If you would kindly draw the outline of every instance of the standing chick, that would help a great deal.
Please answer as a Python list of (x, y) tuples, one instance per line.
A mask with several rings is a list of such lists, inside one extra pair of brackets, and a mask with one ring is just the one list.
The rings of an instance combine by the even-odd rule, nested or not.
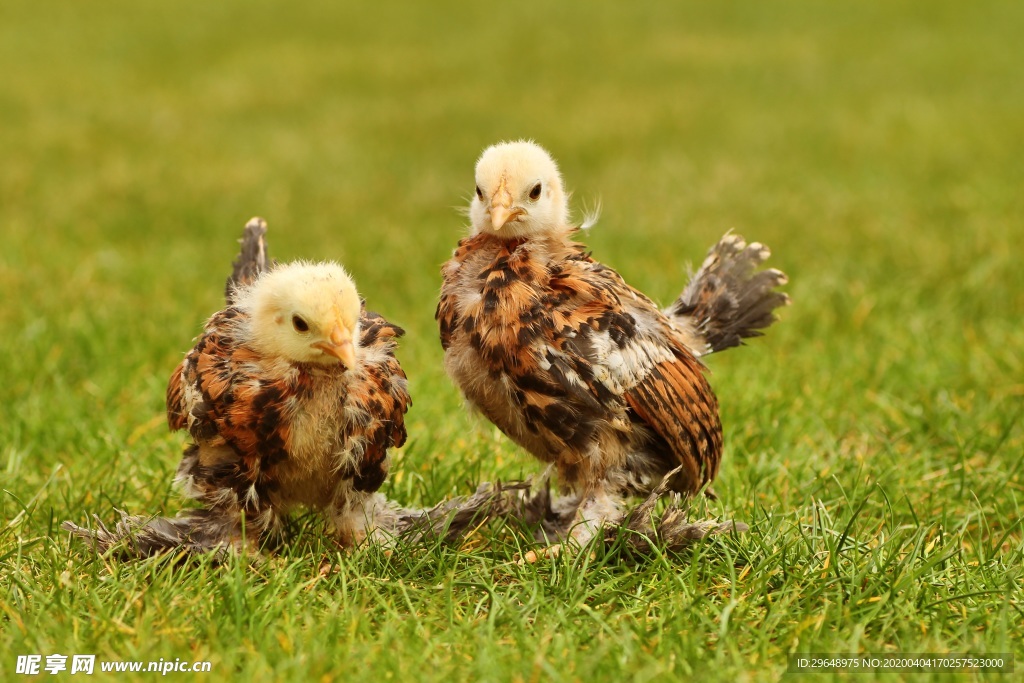
[(298, 262), (272, 269), (235, 293), (235, 304), (214, 315), (195, 347), (171, 376), (167, 393), (168, 420), (172, 429), (186, 429), (194, 440), (178, 469), (177, 480), (188, 495), (233, 518), (245, 511), (248, 533), (258, 536), (279, 530), (282, 517), (300, 504), (325, 511), (344, 545), (354, 544), (374, 525), (375, 504), (382, 504), (383, 497), (376, 493), (388, 471), (388, 447), (400, 447), (405, 441), (404, 415), (410, 404), (405, 375), (393, 353), (400, 330), (376, 314), (363, 312), (353, 281), (338, 264)]
[(604, 524), (621, 521), (623, 496), (652, 492), (668, 472), (675, 472), (668, 487), (683, 494), (697, 492), (716, 476), (722, 455), (722, 433), (717, 401), (697, 356), (739, 343), (775, 320), (771, 310), (789, 300), (772, 288), (785, 282), (785, 276), (775, 269), (753, 273), (769, 251), (729, 234), (716, 246), (677, 302), (664, 312), (611, 269), (592, 259), (572, 238), (578, 228), (570, 223), (566, 193), (556, 164), (547, 152), (532, 142), (512, 142), (489, 147), (477, 162), (475, 195), (470, 207), (473, 234), (459, 243), (452, 259), (445, 264), (437, 315), (447, 371), (469, 402), (514, 441), (544, 462), (553, 464), (570, 496), (565, 500), (573, 536), (582, 543)]
[(388, 472), (388, 448), (401, 446), (407, 437), (403, 418), (411, 403), (405, 374), (393, 352), (403, 331), (376, 314), (364, 311), (352, 279), (338, 264), (297, 262), (266, 270), (262, 220), (254, 219), (247, 228), (247, 244), (236, 266), (235, 284), (229, 281), (228, 306), (211, 317), (197, 343), (171, 375), (166, 395), (168, 421), (172, 430), (187, 430), (193, 441), (184, 454), (175, 479), (188, 495), (205, 505), (172, 518), (123, 517), (115, 532), (87, 530), (68, 522), (64, 528), (95, 540), (104, 549), (127, 537), (140, 556), (182, 547), (192, 550), (222, 549), (239, 544), (244, 536), (258, 542), (277, 535), (287, 514), (300, 505), (325, 512), (342, 545), (354, 545), (378, 527), (394, 530), (399, 510), (377, 492)]

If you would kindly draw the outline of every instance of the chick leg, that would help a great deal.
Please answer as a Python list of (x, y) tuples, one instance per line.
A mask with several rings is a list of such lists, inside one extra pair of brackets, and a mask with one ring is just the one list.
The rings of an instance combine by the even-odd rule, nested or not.
[(605, 528), (618, 525), (623, 518), (623, 500), (621, 496), (610, 492), (605, 487), (601, 487), (585, 497), (576, 512), (572, 525), (567, 534), (567, 538), (572, 540), (581, 547), (585, 545), (602, 532)]
[(621, 495), (609, 492), (609, 487), (602, 486), (586, 495), (570, 494), (552, 499), (546, 489), (524, 499), (519, 509), (528, 514), (522, 516), (522, 520), (540, 524), (536, 532), (537, 540), (550, 544), (553, 539), (559, 539), (539, 551), (528, 551), (519, 562), (533, 563), (543, 559), (557, 558), (566, 548), (578, 550), (586, 546), (596, 536), (605, 536), (608, 529), (616, 527), (624, 520), (623, 499)]
[(360, 544), (382, 524), (383, 518), (387, 516), (390, 506), (384, 494), (374, 493), (370, 494), (346, 489), (338, 494), (332, 502), (327, 512), (329, 521), (334, 531), (338, 544), (345, 548), (351, 548)]

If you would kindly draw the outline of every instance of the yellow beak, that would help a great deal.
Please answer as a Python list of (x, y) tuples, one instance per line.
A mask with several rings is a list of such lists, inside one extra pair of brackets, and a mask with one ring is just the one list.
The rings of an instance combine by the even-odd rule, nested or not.
[(493, 230), (498, 231), (508, 223), (516, 219), (525, 212), (521, 209), (517, 208), (513, 209), (513, 200), (512, 193), (508, 190), (505, 178), (502, 177), (497, 188), (491, 198), (490, 207), (490, 216)]
[(329, 341), (318, 342), (313, 344), (313, 346), (338, 359), (346, 368), (351, 369), (355, 367), (356, 361), (353, 340), (350, 332), (338, 325), (335, 325), (331, 333)]

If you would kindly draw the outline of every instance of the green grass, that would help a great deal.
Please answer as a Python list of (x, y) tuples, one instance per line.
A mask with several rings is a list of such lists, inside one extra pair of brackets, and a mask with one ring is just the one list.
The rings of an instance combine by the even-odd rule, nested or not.
[[(286, 5), (271, 2), (73, 3), (13, 1), (0, 4), (0, 568), (0, 678), (13, 678), (16, 654), (93, 653), (104, 659), (211, 660), (215, 672), (248, 680), (585, 680), (778, 680), (791, 652), (1013, 652), (1024, 671), (1024, 267), (1024, 164), (1022, 5), (1010, 2), (579, 3)], [(520, 567), (513, 561), (526, 542), (514, 534), (485, 533), (468, 547), (337, 553), (312, 522), (278, 556), (176, 567), (165, 559), (127, 564), (96, 556), (57, 530), (61, 519), (114, 518), (113, 508), (172, 514), (182, 502), (169, 485), (184, 439), (167, 433), (162, 415), (164, 382), (207, 316), (216, 309), (240, 228), (255, 213), (267, 217), (278, 258), (338, 258), (352, 271), (369, 303), (409, 330), (399, 354), (411, 378), (410, 443), (396, 454), (387, 494), (414, 505), (469, 491), (483, 478), (528, 476), (538, 467), (487, 425), (469, 416), (443, 372), (433, 313), (441, 265), (465, 227), (455, 209), (470, 197), (472, 165), (483, 146), (513, 137), (534, 137), (558, 157), (578, 207), (601, 198), (604, 218), (587, 238), (595, 254), (655, 298), (667, 304), (684, 284), (686, 267), (728, 228), (774, 247), (773, 264), (790, 273), (793, 305), (764, 339), (709, 360), (726, 430), (726, 456), (711, 514), (746, 520), (749, 534), (708, 541), (682, 556), (632, 562), (614, 550)]]

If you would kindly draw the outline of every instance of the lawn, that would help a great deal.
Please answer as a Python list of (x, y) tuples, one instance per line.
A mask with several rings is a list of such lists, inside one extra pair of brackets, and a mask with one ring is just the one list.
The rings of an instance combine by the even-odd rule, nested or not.
[[(13, 0), (0, 4), (0, 678), (14, 679), (17, 655), (95, 654), (99, 660), (209, 660), (213, 674), (247, 680), (542, 681), (778, 680), (791, 653), (1015, 653), (1017, 677), (1024, 668), (1024, 201), (1023, 5), (1014, 2), (544, 3), (277, 3), (265, 2), (89, 3)], [(253, 214), (266, 217), (277, 258), (336, 259), (347, 265), (370, 304), (409, 331), (398, 351), (413, 390), (409, 443), (394, 455), (387, 495), (412, 505), (470, 492), (482, 479), (527, 477), (540, 467), (488, 424), (468, 413), (444, 373), (433, 315), (443, 262), (463, 233), (475, 158), (488, 143), (521, 136), (536, 139), (558, 158), (578, 211), (601, 200), (603, 218), (586, 238), (596, 255), (662, 304), (671, 302), (708, 246), (730, 228), (773, 247), (772, 264), (790, 274), (793, 304), (764, 338), (708, 359), (724, 422), (726, 452), (715, 501), (698, 512), (746, 521), (749, 533), (705, 541), (684, 553), (637, 560), (609, 548), (522, 566), (515, 560), (530, 544), (519, 534), (486, 528), (462, 546), (338, 552), (313, 519), (300, 519), (294, 540), (277, 555), (177, 565), (163, 558), (131, 563), (99, 556), (58, 529), (62, 519), (114, 518), (113, 508), (172, 515), (183, 502), (169, 484), (185, 439), (166, 430), (163, 407), (166, 379), (220, 298), (242, 226)], [(941, 674), (935, 679), (1010, 678), (996, 674)]]

